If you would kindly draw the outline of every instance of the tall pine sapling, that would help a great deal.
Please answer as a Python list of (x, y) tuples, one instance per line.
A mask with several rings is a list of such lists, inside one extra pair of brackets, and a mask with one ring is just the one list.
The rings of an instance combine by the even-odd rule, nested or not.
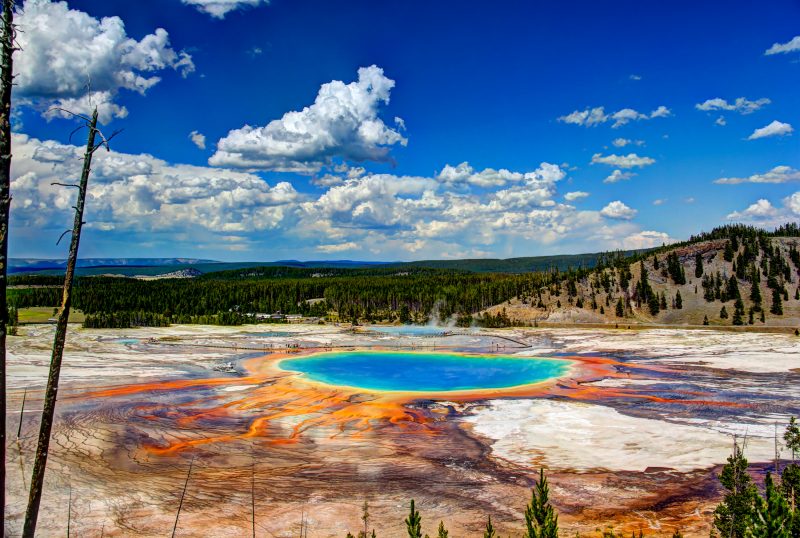
[(408, 518), (404, 519), (407, 529), (408, 538), (422, 538), (421, 525), (421, 518), (419, 511), (415, 510), (415, 501), (412, 499), (410, 503), (410, 510)]
[(540, 469), (540, 478), (532, 491), (532, 496), (531, 501), (527, 506), (525, 512), (525, 519), (526, 529), (524, 534), (524, 538), (556, 538), (558, 533), (558, 516), (554, 509), (549, 502), (549, 486), (543, 470), (544, 469)]
[(721, 485), (727, 490), (722, 501), (716, 508), (714, 514), (714, 525), (720, 536), (732, 538), (746, 538), (749, 524), (753, 516), (757, 494), (756, 488), (748, 472), (748, 462), (735, 439), (733, 453), (729, 458), (719, 477)]
[(491, 516), (489, 516), (483, 536), (483, 538), (497, 538), (497, 535), (492, 523), (491, 518)]
[(781, 492), (774, 484), (771, 473), (767, 472), (765, 483), (766, 489), (764, 498), (756, 496), (755, 506), (748, 530), (748, 536), (770, 538), (792, 538), (792, 522), (793, 518), (792, 511), (786, 499)]

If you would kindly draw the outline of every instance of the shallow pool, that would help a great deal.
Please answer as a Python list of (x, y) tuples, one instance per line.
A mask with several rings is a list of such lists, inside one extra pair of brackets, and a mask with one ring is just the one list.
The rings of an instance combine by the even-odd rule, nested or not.
[(357, 387), (370, 390), (440, 392), (449, 391), (504, 388), (535, 383), (558, 377), (566, 373), (570, 365), (570, 361), (558, 359), (488, 355), (467, 355), (458, 353), (374, 351), (347, 351), (316, 354), (305, 357), (282, 360), (278, 366), (284, 370), (300, 372), (312, 380), (332, 385)]
[(449, 329), (437, 326), (417, 325), (401, 325), (397, 326), (365, 326), (366, 331), (396, 336), (437, 336), (444, 335), (449, 332)]

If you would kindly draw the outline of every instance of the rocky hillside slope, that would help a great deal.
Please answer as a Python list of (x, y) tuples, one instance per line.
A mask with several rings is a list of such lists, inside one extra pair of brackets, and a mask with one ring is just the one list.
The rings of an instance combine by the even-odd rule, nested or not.
[(800, 237), (772, 236), (748, 227), (730, 227), (727, 234), (711, 233), (715, 237), (692, 241), (632, 258), (618, 259), (598, 269), (566, 273), (560, 284), (541, 289), (528, 296), (520, 296), (487, 310), (494, 315), (506, 315), (511, 321), (527, 325), (539, 322), (629, 324), (641, 324), (778, 327), (800, 327)]

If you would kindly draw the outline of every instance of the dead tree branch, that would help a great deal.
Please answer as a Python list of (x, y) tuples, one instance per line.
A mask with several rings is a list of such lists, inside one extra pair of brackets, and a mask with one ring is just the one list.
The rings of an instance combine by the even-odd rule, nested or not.
[(80, 180), (70, 247), (67, 262), (61, 307), (57, 321), (47, 385), (44, 398), (44, 404), (28, 502), (23, 529), (23, 538), (34, 538), (43, 487), (51, 433), (58, 393), (58, 386), (72, 298), (72, 293), (82, 227), (84, 223), (83, 216), (93, 153), (97, 131), (97, 123), (98, 113), (96, 108), (88, 125), (89, 131), (81, 176)]

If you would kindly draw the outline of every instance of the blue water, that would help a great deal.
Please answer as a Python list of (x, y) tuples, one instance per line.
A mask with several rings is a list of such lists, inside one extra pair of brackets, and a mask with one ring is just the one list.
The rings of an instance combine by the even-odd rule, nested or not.
[(370, 390), (442, 392), (446, 391), (505, 388), (539, 382), (563, 375), (571, 363), (567, 360), (489, 355), (464, 355), (452, 353), (425, 352), (421, 353), (385, 351), (348, 351), (324, 353), (280, 361), (280, 367), (285, 370), (301, 372), (312, 380), (332, 385), (357, 387)]
[(248, 335), (258, 337), (289, 337), (293, 336), (293, 332), (281, 331), (265, 331), (263, 332), (259, 332), (247, 333)]
[(397, 336), (430, 336), (443, 335), (448, 331), (445, 328), (436, 326), (410, 325), (401, 325), (399, 326), (368, 326), (366, 329), (371, 332), (375, 332), (380, 333)]

